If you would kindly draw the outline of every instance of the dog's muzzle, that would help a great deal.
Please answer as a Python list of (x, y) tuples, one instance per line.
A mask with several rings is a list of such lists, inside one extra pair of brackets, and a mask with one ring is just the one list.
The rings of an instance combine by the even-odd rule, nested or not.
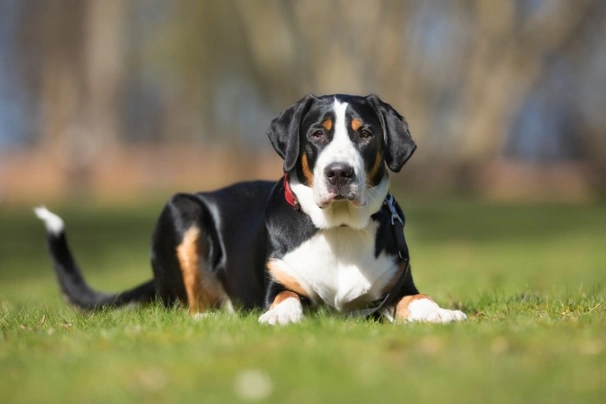
[(356, 176), (354, 168), (350, 165), (346, 163), (336, 162), (338, 163), (332, 163), (324, 168), (324, 175), (326, 182), (327, 189), (332, 200), (342, 200), (344, 199), (352, 201), (358, 198), (356, 182)]

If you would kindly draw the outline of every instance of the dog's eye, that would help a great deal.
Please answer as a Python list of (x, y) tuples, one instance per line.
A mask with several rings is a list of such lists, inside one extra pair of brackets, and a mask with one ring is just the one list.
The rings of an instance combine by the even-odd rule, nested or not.
[(321, 130), (316, 130), (316, 131), (312, 133), (312, 137), (319, 139), (323, 137), (324, 136), (324, 132)]
[(365, 129), (362, 129), (360, 133), (360, 137), (364, 138), (368, 138), (368, 137), (372, 136), (372, 134), (369, 130)]

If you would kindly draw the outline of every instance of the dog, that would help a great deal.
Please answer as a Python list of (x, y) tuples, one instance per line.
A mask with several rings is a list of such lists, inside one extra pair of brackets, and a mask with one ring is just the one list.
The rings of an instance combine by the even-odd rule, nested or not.
[(396, 322), (419, 321), (442, 323), (466, 319), (466, 315), (458, 310), (443, 309), (425, 294), (420, 294), (413, 282), (407, 245), (403, 234), (404, 214), (390, 192), (389, 171), (398, 173), (416, 149), (406, 121), (395, 109), (375, 96), (332, 95), (316, 96), (309, 94), (279, 114), (271, 123), (267, 133), (273, 147), (283, 160), (283, 177), (276, 182), (264, 181), (244, 182), (211, 192), (175, 194), (165, 205), (153, 234), (151, 252), (153, 279), (129, 290), (111, 294), (101, 293), (87, 284), (68, 247), (63, 219), (43, 207), (35, 209), (37, 216), (44, 221), (50, 253), (62, 292), (69, 302), (85, 311), (160, 300), (168, 305), (183, 303), (194, 316), (213, 309), (263, 309), (258, 322), (272, 326), (301, 322), (307, 314), (304, 308), (324, 305), (341, 312), (383, 318)]

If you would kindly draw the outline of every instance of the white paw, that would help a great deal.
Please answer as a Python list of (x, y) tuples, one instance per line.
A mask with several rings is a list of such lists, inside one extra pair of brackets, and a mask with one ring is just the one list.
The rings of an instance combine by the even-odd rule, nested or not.
[(409, 321), (423, 321), (435, 323), (447, 323), (453, 321), (461, 321), (467, 318), (463, 312), (459, 310), (449, 310), (440, 308), (436, 303), (429, 299), (419, 299), (410, 303), (408, 307), (410, 314), (408, 318)]
[(299, 300), (291, 297), (283, 301), (273, 308), (262, 314), (259, 318), (259, 322), (263, 324), (276, 325), (285, 325), (300, 322), (303, 318), (303, 313), (302, 306)]
[(193, 314), (192, 318), (197, 321), (202, 320), (215, 315), (215, 313), (209, 312), (195, 312), (197, 313)]

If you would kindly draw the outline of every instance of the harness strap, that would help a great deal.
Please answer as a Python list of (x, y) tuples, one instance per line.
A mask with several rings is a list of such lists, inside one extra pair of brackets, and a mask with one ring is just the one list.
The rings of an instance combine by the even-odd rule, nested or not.
[(403, 269), (394, 285), (391, 288), (377, 307), (369, 309), (369, 313), (367, 314), (367, 318), (378, 320), (384, 315), (383, 310), (396, 302), (399, 296), (397, 292), (403, 285), (410, 270), (410, 260), (409, 251), (404, 236), (404, 218), (399, 215), (397, 211), (393, 195), (389, 193), (384, 202), (384, 206), (387, 206), (391, 215), (390, 224), (391, 222), (391, 228), (394, 238), (397, 242), (398, 252), (398, 261), (403, 265)]

